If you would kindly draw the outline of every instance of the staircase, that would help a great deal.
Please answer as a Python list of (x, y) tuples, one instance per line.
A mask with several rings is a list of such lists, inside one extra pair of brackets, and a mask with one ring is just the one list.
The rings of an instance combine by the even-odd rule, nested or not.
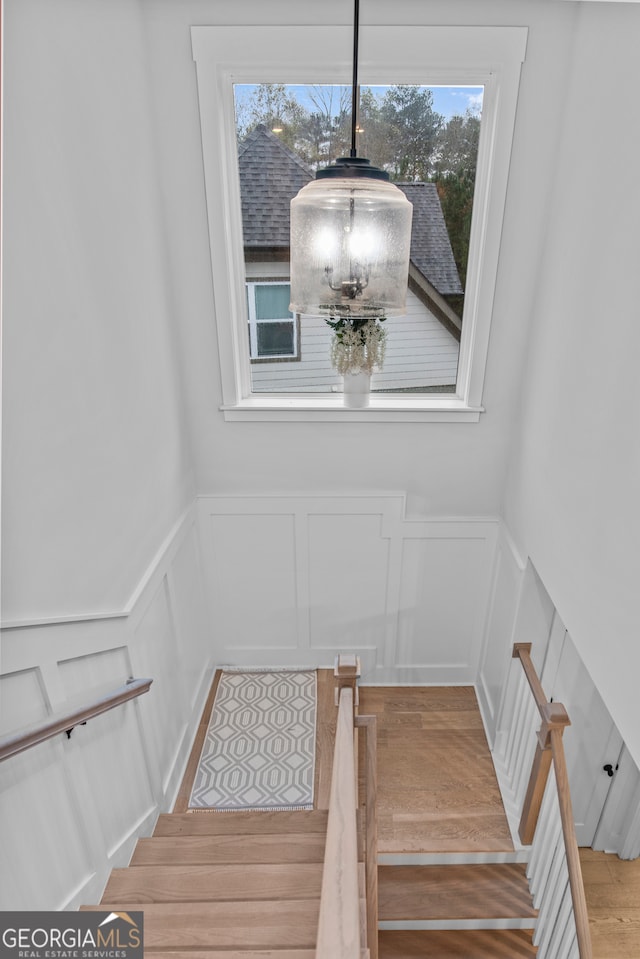
[(532, 927), (535, 916), (523, 863), (509, 861), (483, 862), (480, 857), (469, 857), (467, 862), (446, 861), (446, 857), (433, 857), (433, 864), (424, 864), (424, 855), (421, 864), (383, 865), (379, 866), (379, 959), (487, 959), (534, 959), (536, 950), (532, 943)]
[(139, 840), (129, 868), (113, 870), (100, 904), (82, 908), (115, 912), (143, 910), (145, 959), (204, 959), (222, 954), (227, 959), (249, 959), (282, 954), (287, 959), (314, 959), (327, 819), (326, 811), (299, 812), (254, 812), (167, 814), (159, 817), (153, 837)]
[[(168, 813), (159, 817), (153, 837), (139, 840), (129, 867), (113, 870), (100, 904), (82, 909), (106, 911), (144, 911), (145, 959), (266, 959), (282, 955), (282, 959), (314, 959), (327, 819), (326, 811), (305, 812)], [(530, 929), (535, 915), (522, 862), (424, 862), (424, 855), (417, 864), (379, 866), (379, 959), (535, 959)]]
[[(144, 959), (315, 959), (328, 813), (324, 810), (293, 812), (172, 813), (159, 816), (153, 836), (138, 841), (129, 868), (113, 870), (100, 904), (82, 908), (111, 912), (144, 911)], [(461, 788), (473, 798), (457, 799), (459, 788), (447, 781), (427, 816), (419, 805), (417, 820), (424, 819), (430, 833), (437, 836), (439, 815), (462, 836), (461, 852), (381, 852), (378, 859), (379, 959), (534, 959), (537, 950), (532, 943), (534, 912), (523, 863), (511, 844), (503, 847), (494, 837), (479, 846), (479, 812), (487, 805), (491, 816), (493, 808), (483, 794)], [(319, 696), (328, 711), (320, 721), (319, 801), (326, 806), (335, 726), (335, 709), (331, 676), (330, 695)], [(465, 701), (446, 712), (446, 697), (435, 700), (435, 720), (446, 729), (428, 733), (449, 754), (456, 748), (446, 731), (470, 722)], [(390, 756), (402, 760), (402, 784), (411, 779), (411, 770), (425, 765), (421, 753), (404, 755), (415, 735), (391, 741)], [(404, 689), (401, 697), (391, 692), (399, 717), (388, 722), (392, 729), (416, 722)], [(361, 942), (365, 942), (364, 869), (360, 863)], [(400, 823), (407, 817), (399, 800), (392, 808)], [(430, 779), (442, 765), (432, 761)], [(399, 775), (394, 767), (383, 787)]]

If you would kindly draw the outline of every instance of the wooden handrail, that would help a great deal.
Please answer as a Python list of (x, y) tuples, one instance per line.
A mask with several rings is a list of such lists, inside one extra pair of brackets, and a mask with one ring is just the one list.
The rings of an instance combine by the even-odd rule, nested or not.
[(544, 720), (544, 711), (547, 705), (547, 699), (531, 658), (530, 652), (532, 647), (532, 643), (515, 643), (513, 647), (513, 658), (519, 658), (539, 711)]
[(561, 730), (566, 726), (571, 724), (566, 710), (562, 704), (548, 702), (545, 693), (530, 655), (531, 643), (514, 643), (512, 655), (520, 661), (542, 721), (537, 740), (531, 772), (523, 805), (519, 827), (519, 837), (524, 846), (532, 843), (552, 760), (550, 732), (554, 729)]
[(550, 731), (551, 746), (566, 857), (580, 959), (592, 959), (592, 948), (587, 907), (571, 800), (568, 775), (561, 729), (555, 728)]
[(377, 959), (378, 953), (378, 840), (377, 817), (377, 719), (375, 714), (355, 717), (355, 726), (365, 730), (365, 870), (367, 913), (367, 941), (372, 959)]
[(523, 807), (519, 833), (523, 845), (530, 845), (533, 840), (551, 765), (554, 771), (559, 810), (579, 955), (580, 959), (592, 959), (592, 949), (587, 908), (571, 801), (569, 781), (563, 742), (564, 728), (571, 723), (563, 704), (547, 701), (543, 688), (530, 656), (531, 644), (514, 644), (513, 657), (520, 659), (542, 721), (538, 736), (530, 777)]
[(357, 804), (356, 783), (354, 773), (354, 691), (349, 685), (340, 690), (338, 715), (329, 804), (329, 810), (316, 951), (316, 959), (361, 959), (357, 829), (356, 810)]
[(46, 721), (13, 734), (0, 738), (0, 762), (63, 732), (69, 733), (74, 726), (83, 724), (101, 714), (148, 691), (153, 679), (131, 679), (124, 684), (96, 701), (70, 712), (51, 716)]
[(561, 734), (563, 730), (570, 722), (566, 709), (561, 703), (545, 703), (541, 711), (542, 721), (537, 740), (531, 771), (523, 805), (519, 828), (519, 836), (523, 845), (530, 845), (533, 840), (552, 761), (552, 744), (551, 733), (555, 731)]

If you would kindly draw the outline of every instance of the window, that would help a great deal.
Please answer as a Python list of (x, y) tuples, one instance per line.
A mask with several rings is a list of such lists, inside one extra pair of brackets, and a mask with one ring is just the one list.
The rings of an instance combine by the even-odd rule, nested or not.
[(299, 359), (299, 322), (288, 309), (290, 294), (289, 284), (270, 282), (250, 282), (246, 284), (249, 327), (249, 339), (250, 357), (253, 362), (293, 359)]
[[(221, 362), (224, 414), (226, 419), (477, 421), (482, 411), (482, 396), (520, 70), (526, 46), (527, 28), (520, 27), (423, 26), (412, 21), (411, 25), (364, 27), (358, 65), (363, 83), (374, 88), (397, 85), (483, 88), (483, 105), (473, 210), (466, 272), (464, 321), (461, 325), (455, 390), (445, 394), (396, 389), (373, 394), (367, 410), (344, 410), (340, 397), (324, 385), (322, 393), (274, 391), (254, 387), (252, 370), (262, 369), (258, 331), (264, 321), (268, 349), (294, 349), (304, 363), (305, 346), (291, 345), (293, 317), (255, 317), (255, 344), (246, 338), (247, 322), (251, 331), (251, 302), (245, 291), (246, 273), (244, 252), (233, 89), (236, 84), (349, 84), (352, 34), (349, 26), (260, 25), (192, 27), (192, 46), (196, 64), (217, 329)], [(278, 362), (285, 366), (290, 354), (281, 353)], [(395, 14), (402, 16), (402, 3)], [(260, 253), (266, 252), (266, 237)]]
[[(406, 311), (385, 321), (385, 357), (371, 380), (371, 392), (427, 394), (455, 393), (464, 304), (464, 295), (483, 96), (482, 86), (362, 85), (360, 91), (358, 152), (375, 166), (384, 169), (413, 205), (413, 222)], [(286, 267), (290, 256), (289, 212), (292, 198), (312, 179), (315, 170), (350, 152), (350, 89), (337, 84), (234, 84), (234, 93), (245, 266), (247, 278)], [(322, 327), (322, 319), (303, 315), (299, 320), (300, 344), (297, 353), (300, 365), (295, 371), (283, 370), (281, 359), (293, 353), (293, 339), (288, 349), (259, 350), (254, 298), (249, 296), (251, 392), (341, 393), (343, 379), (332, 366), (332, 332)], [(291, 324), (270, 330), (273, 337), (279, 329), (283, 338), (293, 333)], [(287, 316), (285, 302), (271, 319)], [(258, 356), (263, 364), (259, 371), (254, 364)], [(265, 369), (271, 355), (272, 369)]]

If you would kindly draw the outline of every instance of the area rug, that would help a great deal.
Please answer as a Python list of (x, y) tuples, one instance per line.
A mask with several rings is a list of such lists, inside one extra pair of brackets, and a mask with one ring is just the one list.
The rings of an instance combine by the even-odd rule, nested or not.
[(222, 671), (189, 802), (189, 809), (195, 811), (270, 810), (313, 809), (316, 713), (316, 674), (314, 670), (281, 671)]

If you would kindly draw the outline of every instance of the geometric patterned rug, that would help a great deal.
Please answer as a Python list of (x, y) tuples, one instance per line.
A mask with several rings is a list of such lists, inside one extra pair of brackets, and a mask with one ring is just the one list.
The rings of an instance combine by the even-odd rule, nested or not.
[(313, 804), (316, 716), (316, 670), (277, 671), (253, 670), (222, 671), (189, 802), (189, 809), (203, 811), (311, 809)]

